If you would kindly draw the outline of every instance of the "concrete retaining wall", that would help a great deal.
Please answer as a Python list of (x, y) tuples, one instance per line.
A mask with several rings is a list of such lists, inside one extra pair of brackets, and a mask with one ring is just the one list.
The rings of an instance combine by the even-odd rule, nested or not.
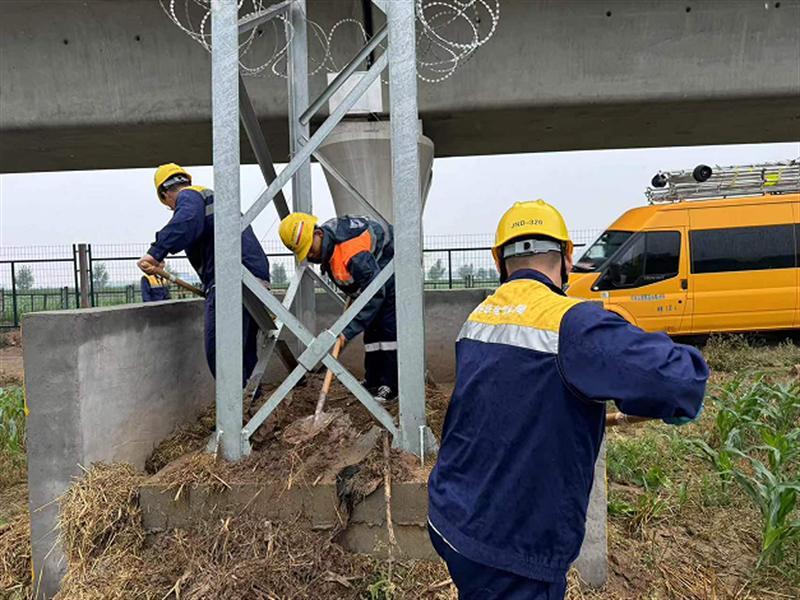
[(57, 507), (53, 502), (66, 488), (72, 478), (80, 473), (80, 467), (101, 461), (125, 461), (140, 469), (155, 444), (167, 436), (176, 425), (196, 418), (199, 409), (213, 400), (213, 385), (203, 353), (202, 318), (203, 301), (177, 301), (101, 309), (26, 314), (22, 322), (26, 393), (30, 413), (28, 420), (28, 474), (34, 568), (39, 579), (40, 598), (48, 598), (56, 592), (65, 566), (56, 531)]

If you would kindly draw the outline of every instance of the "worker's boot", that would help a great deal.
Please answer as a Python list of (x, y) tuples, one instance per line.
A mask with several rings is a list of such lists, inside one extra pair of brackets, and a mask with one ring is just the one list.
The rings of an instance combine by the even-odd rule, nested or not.
[(375, 394), (375, 399), (382, 404), (385, 404), (393, 402), (397, 400), (397, 394), (392, 388), (387, 385), (381, 385)]

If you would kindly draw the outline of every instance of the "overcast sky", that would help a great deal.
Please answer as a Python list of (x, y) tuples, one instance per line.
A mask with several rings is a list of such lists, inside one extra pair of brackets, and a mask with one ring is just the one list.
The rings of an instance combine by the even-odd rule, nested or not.
[[(542, 198), (556, 205), (563, 213), (571, 230), (604, 228), (624, 210), (646, 203), (643, 192), (655, 171), (690, 168), (700, 163), (727, 165), (790, 159), (800, 157), (800, 142), (790, 143), (547, 153), (437, 159), (424, 222), (425, 235), (491, 234), (501, 213), (515, 201)], [(148, 243), (170, 215), (158, 202), (153, 189), (153, 169), (116, 170), (0, 175), (0, 246), (62, 245), (85, 241), (92, 243)], [(242, 206), (246, 209), (264, 187), (258, 167), (245, 165), (242, 169)], [(317, 214), (324, 219), (334, 214), (331, 199), (321, 170), (314, 165), (314, 201)], [(277, 240), (277, 213), (270, 207), (254, 222), (258, 239)], [(212, 168), (185, 165), (193, 174), (195, 183), (213, 187)]]

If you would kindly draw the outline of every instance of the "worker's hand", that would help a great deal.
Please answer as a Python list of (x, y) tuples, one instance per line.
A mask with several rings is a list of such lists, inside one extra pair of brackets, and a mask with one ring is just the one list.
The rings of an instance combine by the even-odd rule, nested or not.
[(701, 403), (697, 413), (694, 418), (684, 417), (671, 417), (663, 419), (663, 422), (670, 425), (681, 426), (697, 421), (700, 417), (704, 409), (704, 403)]
[(338, 338), (339, 343), (340, 345), (340, 349), (343, 349), (346, 345), (348, 341), (346, 337), (342, 334), (340, 334)]
[(137, 261), (137, 265), (144, 273), (148, 274), (154, 274), (156, 269), (161, 268), (163, 263), (159, 262), (155, 258), (148, 254), (146, 254)]

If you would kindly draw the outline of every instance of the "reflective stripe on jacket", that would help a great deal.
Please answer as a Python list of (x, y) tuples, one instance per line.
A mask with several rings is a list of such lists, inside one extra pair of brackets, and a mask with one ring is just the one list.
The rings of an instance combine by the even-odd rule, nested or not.
[(703, 397), (708, 370), (698, 350), (673, 343), (665, 334), (647, 334), (597, 305), (566, 297), (548, 278), (535, 270), (520, 270), (472, 312), (456, 343), (457, 369), (454, 392), (446, 416), (440, 452), (429, 481), (429, 516), (431, 524), (452, 547), (472, 561), (535, 579), (559, 582), (578, 553), (584, 536), (586, 511), (597, 457), (604, 430), (605, 400), (612, 398), (624, 413), (651, 417), (696, 416)]
[[(188, 259), (200, 278), (206, 292), (214, 285), (214, 223), (213, 208), (214, 196), (212, 190), (197, 185), (182, 189), (178, 195), (174, 213), (168, 224), (156, 234), (156, 239), (148, 253), (157, 260), (163, 260), (167, 254), (175, 254), (185, 251)], [(269, 281), (269, 266), (267, 258), (251, 227), (247, 227), (242, 233), (241, 241), (242, 249), (242, 262), (257, 278)]]
[[(367, 217), (346, 215), (342, 217), (332, 219), (319, 226), (323, 232), (322, 271), (332, 279), (336, 285), (350, 297), (355, 298), (363, 291), (393, 257), (393, 228)], [(378, 313), (385, 299), (386, 287), (385, 285), (365, 306), (343, 332), (348, 341), (366, 329)]]

